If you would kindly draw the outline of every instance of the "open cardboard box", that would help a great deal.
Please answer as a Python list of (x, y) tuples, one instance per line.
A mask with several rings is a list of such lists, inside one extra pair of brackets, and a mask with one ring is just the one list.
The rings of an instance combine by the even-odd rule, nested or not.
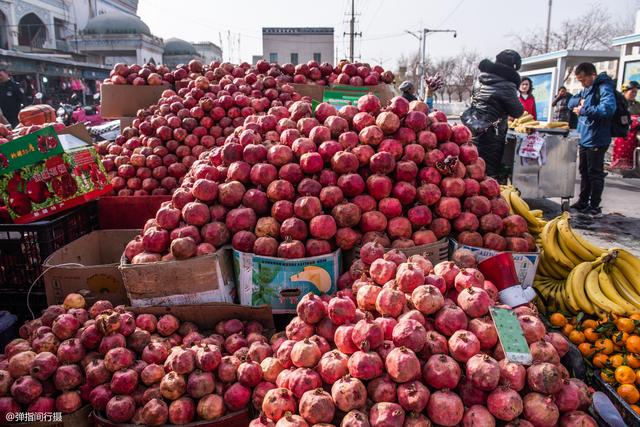
[(127, 243), (138, 234), (140, 230), (98, 230), (79, 238), (56, 251), (47, 258), (43, 264), (45, 289), (48, 305), (61, 304), (67, 294), (74, 292), (82, 293), (89, 306), (98, 300), (109, 300), (113, 305), (128, 304), (128, 300), (121, 273), (119, 269), (120, 259)]
[(121, 259), (120, 269), (126, 291), (132, 306), (138, 307), (149, 306), (165, 306), (188, 305), (216, 302), (222, 302), (231, 303), (235, 301), (236, 289), (230, 247), (223, 247), (214, 253), (177, 261), (164, 261), (141, 264), (130, 264), (123, 255)]
[(101, 113), (102, 117), (114, 119), (118, 119), (122, 117), (135, 117), (138, 110), (143, 109), (157, 102), (164, 90), (169, 88), (163, 85), (145, 86), (105, 84), (101, 86)]
[[(248, 307), (222, 303), (175, 306), (131, 307), (127, 308), (137, 314), (153, 314), (158, 317), (167, 314), (172, 314), (181, 320), (195, 323), (202, 330), (211, 332), (219, 321), (234, 318), (246, 321), (258, 321), (265, 328), (263, 334), (269, 338), (275, 331), (275, 326), (270, 307), (266, 306), (256, 307)], [(251, 419), (249, 408), (240, 411), (228, 414), (218, 419), (210, 421), (195, 421), (185, 425), (191, 427), (246, 427)], [(120, 424), (109, 421), (100, 414), (94, 413), (95, 427), (134, 427), (134, 424)]]

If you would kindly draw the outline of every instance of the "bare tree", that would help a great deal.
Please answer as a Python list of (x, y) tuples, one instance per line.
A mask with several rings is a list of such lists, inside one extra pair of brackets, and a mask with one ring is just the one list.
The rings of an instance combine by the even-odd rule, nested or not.
[(453, 59), (454, 65), (452, 74), (452, 81), (451, 86), (452, 90), (457, 96), (459, 102), (464, 101), (467, 97), (471, 95), (473, 83), (479, 72), (478, 68), (479, 56), (477, 52), (464, 50)]
[[(570, 50), (608, 49), (611, 45), (611, 38), (633, 32), (633, 17), (625, 15), (622, 19), (615, 19), (607, 12), (603, 10), (601, 4), (592, 4), (588, 10), (583, 14), (574, 18), (566, 20), (559, 26), (550, 32), (549, 45), (549, 51)], [(541, 28), (527, 30), (520, 34), (512, 36), (518, 44), (517, 48), (520, 54), (524, 57), (546, 53), (545, 44), (545, 30)]]

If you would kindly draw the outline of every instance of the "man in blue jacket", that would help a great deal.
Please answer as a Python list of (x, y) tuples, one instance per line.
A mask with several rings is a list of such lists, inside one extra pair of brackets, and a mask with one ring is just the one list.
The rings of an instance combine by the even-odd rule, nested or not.
[(576, 77), (581, 83), (584, 89), (569, 100), (568, 106), (578, 117), (578, 130), (580, 134), (579, 161), (579, 169), (581, 180), (579, 200), (571, 206), (580, 212), (595, 216), (601, 215), (600, 203), (604, 185), (604, 179), (606, 175), (604, 171), (604, 156), (611, 142), (611, 121), (616, 109), (616, 103), (613, 80), (605, 73), (597, 74), (595, 66), (591, 63), (580, 63), (575, 70)]

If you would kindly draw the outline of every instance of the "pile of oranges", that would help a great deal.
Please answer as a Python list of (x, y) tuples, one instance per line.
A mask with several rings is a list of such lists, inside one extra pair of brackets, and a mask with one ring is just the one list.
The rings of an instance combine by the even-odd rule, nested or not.
[(635, 412), (640, 414), (640, 311), (627, 317), (613, 316), (605, 319), (573, 318), (568, 319), (561, 313), (553, 313), (549, 319), (553, 326), (560, 329), (571, 342), (576, 345), (589, 364), (600, 371), (600, 375), (603, 380), (616, 388), (618, 394), (632, 407)]

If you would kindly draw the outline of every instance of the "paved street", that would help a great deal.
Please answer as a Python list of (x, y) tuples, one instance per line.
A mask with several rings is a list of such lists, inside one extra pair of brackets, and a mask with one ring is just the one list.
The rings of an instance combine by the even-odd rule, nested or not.
[[(630, 250), (637, 255), (640, 255), (640, 178), (623, 178), (619, 175), (609, 174), (606, 179), (605, 190), (603, 196), (603, 218), (594, 219), (580, 215), (575, 215), (571, 224), (599, 245), (606, 247), (623, 247)], [(545, 217), (550, 218), (560, 213), (560, 199), (528, 200), (530, 206), (545, 210)], [(575, 194), (579, 193), (579, 178), (577, 180)]]

